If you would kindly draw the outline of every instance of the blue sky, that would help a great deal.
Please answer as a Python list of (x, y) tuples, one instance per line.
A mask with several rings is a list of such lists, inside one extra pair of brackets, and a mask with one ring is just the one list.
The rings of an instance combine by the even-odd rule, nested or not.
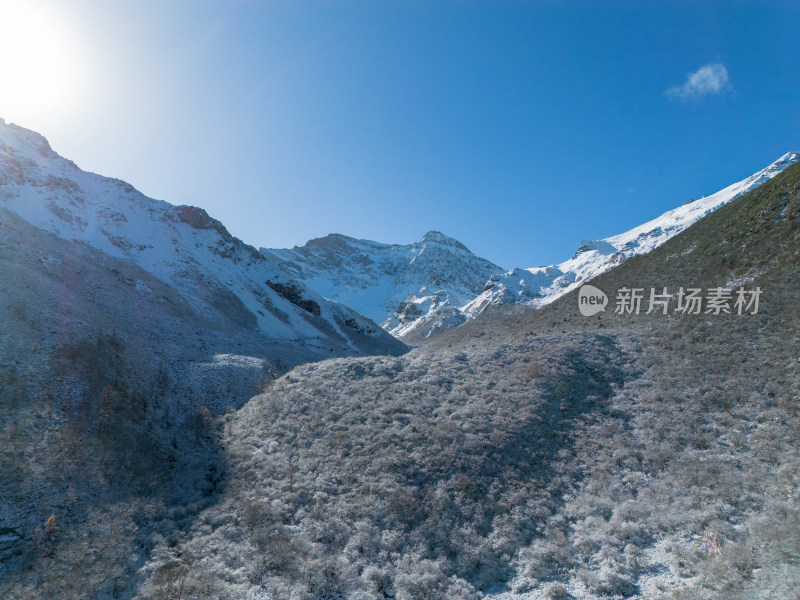
[[(0, 80), (0, 117), (44, 133), (56, 150), (85, 169), (124, 179), (152, 197), (203, 207), (245, 241), (257, 246), (289, 247), (332, 232), (396, 243), (414, 242), (430, 229), (442, 230), (503, 267), (547, 265), (570, 257), (582, 240), (617, 234), (684, 202), (711, 193), (758, 170), (789, 150), (800, 150), (800, 9), (796, 2), (649, 2), (395, 1), (219, 1), (203, 0), (116, 2), (31, 0), (16, 29), (22, 32), (13, 53), (0, 53), (0, 74), (12, 65), (40, 76), (22, 81)], [(42, 39), (58, 40), (48, 50)], [(0, 0), (5, 8), (20, 3)]]

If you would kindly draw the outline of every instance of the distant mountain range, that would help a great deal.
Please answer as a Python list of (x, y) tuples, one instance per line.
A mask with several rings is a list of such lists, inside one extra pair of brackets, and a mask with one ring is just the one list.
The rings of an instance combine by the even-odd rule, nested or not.
[(428, 232), (421, 241), (406, 245), (386, 244), (334, 234), (310, 241), (304, 246), (291, 249), (261, 249), (262, 254), (279, 264), (285, 275), (300, 281), (323, 296), (343, 303), (368, 316), (394, 335), (408, 341), (415, 341), (475, 318), (491, 306), (516, 303), (532, 308), (544, 306), (588, 280), (632, 257), (653, 250), (706, 215), (772, 178), (800, 159), (800, 154), (790, 152), (760, 171), (709, 196), (686, 203), (624, 233), (601, 240), (584, 240), (573, 257), (559, 264), (532, 268), (517, 268), (507, 271), (469, 251), (463, 244), (437, 231)]
[(300, 281), (323, 296), (342, 303), (380, 323), (394, 335), (401, 336), (421, 323), (436, 318), (439, 326), (457, 325), (466, 319), (457, 308), (468, 303), (484, 290), (487, 279), (503, 270), (488, 260), (478, 257), (460, 242), (437, 231), (430, 231), (418, 242), (406, 245), (386, 244), (334, 234), (310, 241), (304, 246), (286, 250), (261, 248), (261, 254), (281, 265), (286, 276)]
[[(215, 317), (276, 344), (293, 348), (283, 354), (286, 365), (312, 359), (403, 348), (381, 331), (376, 322), (395, 337), (412, 342), (475, 318), (491, 306), (518, 303), (527, 308), (541, 307), (632, 256), (647, 253), (709, 213), (768, 180), (799, 159), (798, 153), (789, 153), (757, 173), (710, 196), (684, 204), (640, 226), (607, 239), (583, 241), (573, 257), (557, 265), (507, 270), (472, 253), (464, 244), (435, 230), (425, 234), (420, 241), (402, 246), (332, 234), (292, 249), (255, 249), (229, 234), (224, 225), (196, 206), (177, 206), (148, 198), (124, 182), (81, 171), (71, 162), (54, 153), (43, 136), (4, 121), (0, 127), (0, 209), (16, 215), (25, 223), (71, 243), (79, 242), (111, 258), (129, 261), (174, 289), (196, 314)], [(129, 283), (142, 299), (150, 298), (154, 292), (141, 280)]]

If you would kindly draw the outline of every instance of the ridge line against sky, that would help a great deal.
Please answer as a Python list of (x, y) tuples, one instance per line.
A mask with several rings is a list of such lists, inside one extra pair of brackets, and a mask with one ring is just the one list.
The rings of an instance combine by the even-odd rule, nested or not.
[(105, 3), (94, 0), (0, 0), (4, 17), (0, 35), (0, 117), (45, 135), (55, 150), (87, 170), (126, 180), (149, 196), (203, 207), (237, 236), (254, 246), (291, 247), (332, 232), (389, 243), (410, 243), (437, 229), (504, 268), (556, 264), (572, 254), (582, 239), (599, 239), (623, 232), (689, 200), (715, 192), (760, 170), (787, 152), (800, 149), (800, 44), (800, 6), (791, 2), (607, 2), (473, 2), (240, 1)]

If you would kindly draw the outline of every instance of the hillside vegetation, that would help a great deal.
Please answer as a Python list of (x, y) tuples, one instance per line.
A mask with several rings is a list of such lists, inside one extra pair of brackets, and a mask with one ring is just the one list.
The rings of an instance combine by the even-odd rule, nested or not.
[(79, 241), (64, 241), (0, 207), (0, 459), (0, 598), (68, 598), (129, 596), (140, 576), (139, 571), (158, 541), (188, 527), (194, 513), (215, 500), (225, 472), (225, 458), (219, 453), (214, 416), (240, 406), (271, 378), (308, 359), (308, 347), (289, 341), (269, 341), (255, 328), (242, 327), (224, 311), (211, 313), (195, 310), (179, 292), (130, 261), (111, 257)]
[[(225, 330), (169, 338), (174, 322), (205, 323), (178, 296), (130, 264), (13, 224), (0, 246), (0, 261), (16, 286), (0, 298), (3, 340), (0, 380), (0, 597), (12, 599), (62, 598), (177, 599), (465, 599), (490, 598), (795, 599), (800, 591), (800, 393), (797, 292), (800, 275), (800, 167), (794, 166), (753, 192), (734, 201), (647, 255), (633, 258), (592, 282), (611, 297), (606, 313), (582, 318), (574, 293), (540, 310), (521, 314), (501, 306), (403, 356), (335, 359), (299, 366), (271, 383), (238, 410), (223, 411), (229, 394), (237, 394), (236, 370), (221, 386), (198, 390), (168, 362), (153, 361), (148, 347), (172, 357), (182, 343), (193, 361), (225, 339)], [(763, 290), (758, 314), (613, 314), (615, 295), (620, 288), (740, 287)], [(116, 278), (140, 279), (167, 301), (156, 322), (143, 329), (132, 291), (111, 285)], [(84, 293), (89, 286), (51, 286), (71, 263), (81, 266), (75, 279), (118, 291), (112, 296)], [(25, 237), (51, 248), (59, 264), (40, 260)], [(161, 330), (154, 347), (139, 335)], [(221, 408), (216, 418), (204, 403)]]
[[(499, 310), (447, 333), (403, 357), (332, 360), (296, 368), (222, 422), (221, 450), (227, 462), (226, 488), (186, 531), (157, 545), (140, 574), (148, 579), (135, 593), (138, 598), (498, 598), (796, 598), (800, 590), (800, 424), (797, 284), (800, 280), (800, 167), (793, 166), (770, 182), (707, 217), (651, 253), (634, 258), (592, 282), (611, 296), (609, 310), (591, 318), (580, 317), (574, 293), (539, 311), (514, 316)], [(762, 293), (758, 314), (614, 315), (614, 293), (623, 288), (761, 287)]]

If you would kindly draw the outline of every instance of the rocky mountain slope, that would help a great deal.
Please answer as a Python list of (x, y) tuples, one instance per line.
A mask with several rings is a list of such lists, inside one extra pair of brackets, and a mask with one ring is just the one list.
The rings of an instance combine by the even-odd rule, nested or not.
[(487, 279), (502, 269), (489, 261), (476, 256), (458, 241), (436, 231), (430, 231), (418, 242), (406, 245), (386, 244), (334, 234), (310, 241), (304, 246), (291, 249), (261, 249), (262, 254), (280, 264), (287, 276), (300, 281), (324, 297), (341, 302), (376, 321), (393, 334), (402, 337), (408, 327), (415, 323), (435, 320), (438, 326), (453, 326), (465, 320), (458, 308), (471, 300), (483, 290)]
[[(533, 599), (792, 599), (800, 592), (800, 455), (798, 348), (800, 325), (797, 285), (800, 280), (800, 165), (794, 165), (756, 189), (728, 203), (647, 254), (635, 256), (591, 281), (612, 298), (607, 310), (589, 318), (580, 315), (576, 291), (540, 309), (508, 318), (495, 311), (448, 331), (402, 357), (337, 359), (294, 369), (219, 425), (229, 472), (227, 489), (181, 534), (158, 543), (142, 572), (149, 579), (131, 595), (138, 598), (191, 597), (267, 598)], [(633, 313), (613, 311), (620, 289), (669, 290), (665, 311)], [(739, 314), (733, 301), (738, 289), (762, 292), (760, 307)], [(703, 302), (699, 312), (680, 310), (680, 289), (701, 289)], [(714, 310), (712, 298), (727, 295), (727, 310)]]
[[(216, 346), (208, 340), (198, 345), (205, 352), (201, 360), (208, 365), (254, 367), (249, 377), (262, 377), (264, 372), (281, 371), (300, 362), (334, 356), (402, 351), (403, 347), (369, 320), (342, 305), (327, 300), (290, 278), (273, 262), (228, 233), (224, 226), (197, 207), (177, 206), (148, 198), (122, 181), (84, 172), (52, 150), (44, 137), (4, 121), (0, 125), (0, 208), (5, 228), (21, 233), (37, 228), (31, 235), (42, 241), (34, 257), (23, 242), (9, 251), (9, 269), (17, 251), (46, 271), (51, 278), (29, 283), (21, 301), (36, 303), (36, 298), (52, 294), (38, 285), (53, 285), (119, 314), (126, 307), (139, 309), (135, 333), (153, 338), (188, 341), (188, 347), (214, 329), (225, 332), (227, 339), (242, 337), (244, 341)], [(182, 328), (178, 322), (168, 329), (149, 327), (148, 320), (158, 323), (162, 312), (174, 312), (178, 304), (187, 322)], [(81, 264), (76, 257), (90, 256), (109, 265), (107, 273)], [(64, 301), (61, 309), (92, 328), (97, 324)], [(0, 286), (19, 289), (24, 284), (5, 275)], [(118, 329), (126, 329), (130, 320), (117, 318)], [(22, 278), (28, 277), (23, 269), (16, 268)]]

